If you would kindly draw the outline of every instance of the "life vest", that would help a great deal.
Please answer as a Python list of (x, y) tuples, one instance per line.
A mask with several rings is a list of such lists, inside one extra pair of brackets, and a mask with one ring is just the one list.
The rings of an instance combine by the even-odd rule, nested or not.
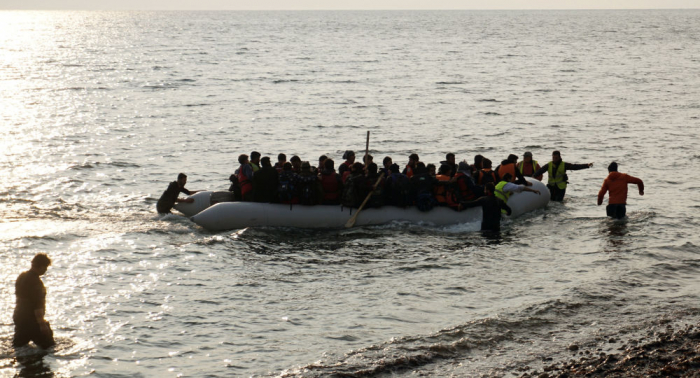
[[(443, 205), (447, 204), (447, 184), (438, 184), (434, 186), (434, 197), (438, 203)], [(435, 175), (439, 182), (446, 182), (450, 180), (450, 176), (442, 175)]]
[(477, 184), (482, 186), (485, 185), (490, 182), (496, 184), (497, 180), (496, 176), (496, 172), (495, 172), (489, 168), (481, 169), (478, 173), (478, 180)]
[[(501, 200), (506, 204), (508, 200), (512, 193), (510, 192), (505, 192), (503, 189), (508, 182), (504, 181), (500, 181), (495, 187), (495, 191), (494, 193), (495, 197)], [(501, 209), (501, 212), (507, 214), (507, 212), (505, 209)]]
[(556, 172), (554, 172), (554, 163), (549, 161), (548, 166), (548, 185), (554, 186), (555, 185), (560, 189), (565, 189), (567, 186), (567, 181), (565, 171), (565, 162), (561, 161), (558, 167)]
[(413, 171), (412, 167), (409, 166), (411, 165), (406, 165), (405, 170), (406, 173), (405, 174), (407, 178), (411, 178), (413, 175)]
[(456, 180), (457, 186), (461, 197), (461, 201), (470, 201), (476, 199), (476, 195), (470, 190), (465, 181), (470, 179), (468, 176), (461, 172), (458, 172), (454, 177)]
[(334, 201), (339, 199), (341, 194), (340, 185), (337, 173), (333, 172), (329, 174), (322, 174), (321, 179), (324, 195), (324, 200), (329, 201)]
[(506, 173), (510, 173), (511, 175), (511, 181), (509, 182), (515, 182), (516, 178), (517, 178), (515, 170), (515, 164), (511, 163), (507, 163), (509, 164), (501, 165), (497, 173), (500, 178), (503, 178)]
[(533, 176), (537, 169), (536, 168), (538, 164), (538, 162), (532, 159), (531, 163), (532, 169), (528, 172), (526, 174), (525, 170), (524, 161), (519, 162), (518, 165), (518, 169), (520, 173), (524, 176), (530, 177), (534, 177)]
[(251, 166), (254, 173), (258, 171), (259, 169), (260, 171), (260, 167), (257, 164), (253, 163), (251, 163)]
[(246, 176), (243, 172), (243, 167), (242, 165), (239, 169), (238, 174), (238, 180), (241, 191), (241, 196), (243, 197), (253, 189), (252, 183), (251, 179)]

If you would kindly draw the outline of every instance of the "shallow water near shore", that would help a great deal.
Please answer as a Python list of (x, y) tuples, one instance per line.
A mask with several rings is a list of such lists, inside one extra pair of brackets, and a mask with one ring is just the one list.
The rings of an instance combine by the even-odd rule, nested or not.
[[(672, 324), (698, 324), (700, 291), (699, 225), (700, 193), (692, 176), (700, 164), (700, 79), (697, 74), (700, 11), (361, 12), (4, 12), (0, 13), (0, 179), (0, 280), (0, 375), (53, 376), (387, 376), (391, 375), (510, 376), (571, 357), (570, 346), (637, 337), (663, 321)], [(543, 165), (556, 148), (569, 163), (594, 163), (593, 169), (571, 172), (566, 201), (506, 222), (499, 237), (481, 236), (478, 223), (439, 227), (401, 223), (343, 230), (311, 230), (264, 228), (209, 232), (178, 215), (157, 216), (154, 203), (179, 172), (187, 172), (189, 189), (225, 190), (239, 154), (256, 150), (274, 159), (279, 151), (313, 162), (323, 153), (340, 162), (344, 149), (364, 150), (366, 130), (371, 130), (370, 151), (378, 162), (387, 155), (402, 165), (413, 151), (428, 163), (437, 163), (452, 151), (460, 161), (481, 153), (495, 162), (530, 150)], [(59, 344), (46, 355), (34, 348), (11, 349), (14, 281), (36, 252), (47, 252), (54, 262), (44, 279), (48, 291), (47, 312)], [(631, 186), (626, 220), (610, 221), (595, 200), (610, 161), (619, 162), (621, 171), (645, 180), (644, 197)]]

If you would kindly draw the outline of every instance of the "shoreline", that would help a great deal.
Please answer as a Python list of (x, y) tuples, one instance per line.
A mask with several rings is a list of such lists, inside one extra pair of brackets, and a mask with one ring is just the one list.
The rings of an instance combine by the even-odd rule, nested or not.
[(568, 360), (548, 365), (540, 369), (520, 375), (521, 378), (590, 377), (700, 377), (700, 324), (675, 327), (668, 323), (663, 330), (651, 331), (646, 336), (633, 338), (621, 343), (614, 353), (603, 353), (603, 343), (615, 343), (619, 341), (613, 338), (583, 349), (575, 344), (569, 345), (569, 350), (575, 353), (575, 357)]

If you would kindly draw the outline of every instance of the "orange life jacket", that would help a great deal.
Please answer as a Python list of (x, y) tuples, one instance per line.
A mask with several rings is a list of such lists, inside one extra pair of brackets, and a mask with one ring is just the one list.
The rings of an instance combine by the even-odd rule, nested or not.
[(409, 166), (411, 165), (406, 165), (405, 169), (406, 171), (406, 177), (411, 178), (413, 175), (413, 171), (412, 167)]
[(484, 168), (478, 172), (478, 177), (477, 184), (479, 185), (483, 185), (486, 183), (490, 182), (494, 183), (494, 185), (498, 182), (496, 174), (491, 168)]
[(243, 172), (243, 167), (242, 165), (239, 169), (238, 178), (239, 184), (241, 191), (241, 195), (244, 196), (248, 193), (253, 190), (252, 182)]
[[(442, 184), (434, 185), (434, 196), (438, 203), (443, 204), (447, 204), (447, 185)], [(451, 178), (450, 176), (442, 175), (435, 175), (439, 182), (448, 182)]]
[(453, 177), (456, 179), (457, 186), (461, 196), (461, 201), (471, 201), (476, 199), (476, 195), (470, 190), (465, 181), (469, 179), (469, 177), (463, 173), (459, 172)]
[(515, 164), (511, 163), (507, 163), (509, 164), (501, 165), (498, 171), (498, 176), (502, 179), (506, 173), (510, 173), (511, 175), (511, 181), (509, 182), (515, 182), (517, 177), (516, 175), (515, 168), (516, 170)]

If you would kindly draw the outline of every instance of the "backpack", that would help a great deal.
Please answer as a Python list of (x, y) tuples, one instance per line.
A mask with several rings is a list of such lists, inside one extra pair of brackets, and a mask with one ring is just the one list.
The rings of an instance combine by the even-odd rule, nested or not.
[(294, 196), (294, 190), (293, 175), (281, 174), (279, 178), (277, 191), (280, 202), (287, 203), (291, 203), (292, 199)]
[(362, 199), (360, 198), (360, 194), (361, 190), (360, 186), (363, 176), (350, 176), (347, 180), (343, 189), (341, 204), (346, 207), (351, 207), (357, 208), (361, 203)]
[(302, 184), (299, 195), (300, 204), (305, 205), (317, 205), (317, 193), (316, 188), (317, 186), (315, 180), (310, 182), (306, 182)]
[(391, 177), (392, 181), (391, 188), (391, 192), (392, 202), (395, 206), (404, 207), (412, 205), (411, 196), (411, 188), (409, 179), (405, 176), (401, 174), (394, 173)]
[(436, 203), (436, 201), (430, 193), (426, 192), (421, 192), (423, 193), (418, 194), (416, 198), (416, 206), (420, 211), (425, 212), (432, 210)]
[(479, 179), (480, 185), (484, 186), (489, 182), (494, 184), (494, 186), (497, 182), (496, 181), (496, 172), (492, 170), (492, 171), (489, 172), (479, 171)]
[(242, 197), (242, 195), (240, 187), (238, 178), (236, 174), (232, 174), (229, 178), (229, 180), (232, 184), (229, 188), (229, 192), (232, 192), (234, 197), (234, 201), (241, 201)]

